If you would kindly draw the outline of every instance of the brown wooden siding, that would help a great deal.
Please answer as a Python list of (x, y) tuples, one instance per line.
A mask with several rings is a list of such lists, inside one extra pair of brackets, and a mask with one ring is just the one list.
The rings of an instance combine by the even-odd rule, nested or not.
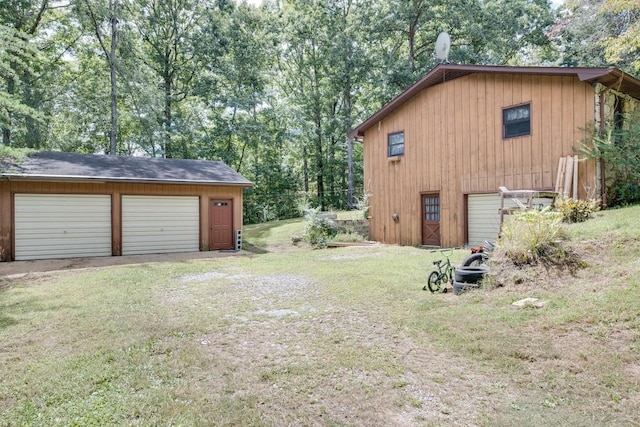
[(233, 217), (234, 229), (242, 229), (242, 213), (242, 188), (234, 186), (178, 185), (119, 183), (54, 182), (26, 181), (0, 181), (0, 261), (8, 261), (13, 259), (13, 233), (12, 229), (13, 219), (13, 195), (17, 193), (64, 194), (108, 194), (112, 196), (112, 255), (121, 255), (122, 251), (121, 243), (122, 239), (121, 195), (128, 195), (200, 196), (200, 250), (205, 251), (209, 250), (209, 222), (208, 208), (210, 199), (215, 198), (233, 200), (234, 212)]
[[(572, 76), (544, 76), (481, 74), (472, 74), (424, 90), (367, 131), (364, 136), (365, 189), (370, 195), (371, 212), (370, 231), (372, 239), (392, 244), (421, 245), (421, 192), (439, 192), (441, 199), (441, 241), (443, 246), (459, 246), (465, 243), (465, 193), (497, 193), (499, 185), (514, 189), (554, 189), (559, 157), (572, 154), (584, 137), (583, 128), (594, 119), (595, 103), (594, 88)], [(531, 135), (502, 139), (502, 108), (531, 103)], [(387, 134), (405, 130), (405, 153), (396, 162), (387, 158)], [(594, 184), (595, 162), (580, 162), (578, 186), (581, 198), (585, 196), (585, 185)], [(391, 220), (394, 213), (399, 215), (399, 222)]]

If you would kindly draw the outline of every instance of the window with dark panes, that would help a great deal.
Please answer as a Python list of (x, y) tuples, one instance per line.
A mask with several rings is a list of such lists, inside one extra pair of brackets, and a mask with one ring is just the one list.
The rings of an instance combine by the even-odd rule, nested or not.
[(530, 104), (513, 107), (503, 109), (503, 138), (517, 137), (518, 136), (529, 135), (531, 131)]
[(388, 156), (390, 157), (404, 155), (404, 132), (397, 132), (388, 135)]

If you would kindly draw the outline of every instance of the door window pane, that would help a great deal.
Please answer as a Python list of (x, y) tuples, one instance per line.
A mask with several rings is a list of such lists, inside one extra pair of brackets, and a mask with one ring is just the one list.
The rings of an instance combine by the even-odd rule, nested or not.
[(424, 199), (424, 219), (428, 221), (439, 221), (439, 196), (425, 196)]

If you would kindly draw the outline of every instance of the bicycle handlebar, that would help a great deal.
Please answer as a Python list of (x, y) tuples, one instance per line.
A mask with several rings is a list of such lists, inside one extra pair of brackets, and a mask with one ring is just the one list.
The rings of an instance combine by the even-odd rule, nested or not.
[(448, 258), (449, 257), (453, 254), (454, 248), (448, 248), (444, 249), (441, 249), (440, 251), (444, 256)]

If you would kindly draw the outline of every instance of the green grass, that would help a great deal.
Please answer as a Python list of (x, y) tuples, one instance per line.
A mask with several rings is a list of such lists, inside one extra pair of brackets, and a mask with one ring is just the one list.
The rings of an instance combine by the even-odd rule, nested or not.
[[(406, 247), (380, 245), (319, 250), (291, 245), (291, 236), (302, 232), (302, 222), (295, 220), (246, 227), (244, 240), (261, 254), (173, 263), (161, 263), (25, 276), (0, 288), (0, 425), (452, 425), (634, 425), (640, 417), (640, 373), (636, 367), (640, 352), (640, 296), (637, 219), (640, 207), (600, 212), (595, 219), (566, 228), (574, 246), (589, 265), (572, 276), (567, 272), (543, 269), (526, 273), (531, 282), (456, 295), (429, 293), (421, 290), (439, 252)], [(510, 303), (531, 295), (547, 302), (543, 309), (513, 307)], [(468, 252), (458, 249), (451, 258), (457, 264)]]
[(266, 247), (282, 247), (286, 248), (291, 246), (293, 236), (301, 236), (304, 232), (304, 224), (301, 219), (291, 219), (287, 220), (248, 225), (244, 227), (244, 231), (245, 235), (244, 239), (246, 247), (248, 245), (251, 250), (255, 249), (263, 253), (267, 251)]

